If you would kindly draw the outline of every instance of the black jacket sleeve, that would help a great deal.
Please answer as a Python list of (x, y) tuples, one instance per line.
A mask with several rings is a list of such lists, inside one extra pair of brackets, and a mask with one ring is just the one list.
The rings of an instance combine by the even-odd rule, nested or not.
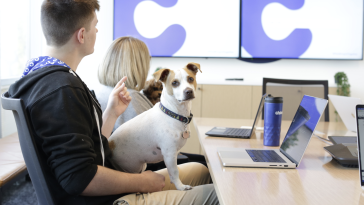
[(32, 124), (36, 134), (40, 139), (42, 149), (47, 157), (47, 162), (51, 169), (55, 177), (64, 190), (71, 195), (80, 195), (96, 174), (97, 170), (97, 164), (95, 160), (97, 156), (94, 148), (95, 144), (93, 134), (95, 123), (93, 122), (95, 119), (86, 94), (84, 90), (80, 88), (68, 86), (64, 86), (49, 94), (33, 104), (29, 110)]

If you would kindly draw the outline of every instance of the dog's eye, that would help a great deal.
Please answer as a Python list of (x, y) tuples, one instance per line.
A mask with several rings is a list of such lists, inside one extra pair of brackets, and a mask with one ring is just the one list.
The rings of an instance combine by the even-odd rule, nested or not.
[(172, 84), (172, 86), (176, 86), (175, 87), (179, 85), (179, 82), (177, 81), (173, 81)]
[(191, 84), (194, 80), (194, 78), (192, 77), (188, 77), (188, 80)]

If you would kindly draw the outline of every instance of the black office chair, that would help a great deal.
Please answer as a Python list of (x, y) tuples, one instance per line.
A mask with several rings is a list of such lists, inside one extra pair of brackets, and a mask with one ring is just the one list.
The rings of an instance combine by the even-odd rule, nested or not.
[(52, 205), (56, 204), (49, 190), (48, 185), (43, 174), (43, 171), (39, 153), (35, 143), (35, 141), (30, 131), (30, 126), (29, 119), (26, 113), (24, 104), (22, 100), (20, 99), (9, 98), (8, 91), (1, 96), (2, 107), (6, 110), (12, 110), (14, 115), (17, 127), (20, 145), (26, 165), (36, 193), (39, 205)]
[[(263, 78), (263, 82), (262, 91), (263, 94), (268, 93), (275, 97), (283, 97), (283, 109), (289, 105), (286, 103), (290, 103), (289, 106), (293, 109), (290, 109), (294, 112), (290, 114), (294, 115), (299, 103), (304, 95), (310, 95), (315, 97), (319, 97), (328, 100), (328, 80), (303, 80), (281, 79), (267, 78)], [(300, 85), (316, 85), (323, 86), (323, 90), (315, 88), (316, 92), (311, 94), (307, 89), (306, 91), (302, 88), (296, 86)], [(279, 90), (270, 89), (270, 91), (267, 87), (268, 82), (269, 83), (289, 85), (294, 85), (292, 86), (285, 86), (279, 87)], [(324, 112), (324, 119), (327, 123), (329, 120), (329, 106), (328, 104)], [(262, 119), (264, 119), (264, 110), (262, 113)], [(292, 120), (294, 116), (288, 118), (287, 120)], [(283, 118), (286, 111), (283, 110)], [(317, 91), (321, 93), (317, 94)], [(296, 99), (294, 99), (295, 97), (296, 95)], [(312, 93), (312, 88), (311, 91)]]

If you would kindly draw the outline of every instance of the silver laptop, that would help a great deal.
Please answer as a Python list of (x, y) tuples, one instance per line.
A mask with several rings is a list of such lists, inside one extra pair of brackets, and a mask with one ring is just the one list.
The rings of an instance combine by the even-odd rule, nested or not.
[(218, 148), (218, 154), (222, 162), (223, 166), (244, 167), (259, 167), (282, 168), (294, 168), (298, 167), (315, 129), (324, 111), (328, 101), (324, 99), (304, 95), (283, 142), (279, 149), (257, 149), (235, 148), (228, 147)]
[(212, 137), (219, 137), (238, 138), (245, 138), (245, 139), (249, 138), (255, 134), (256, 125), (258, 122), (261, 116), (262, 109), (264, 105), (265, 99), (268, 95), (269, 94), (264, 94), (261, 99), (253, 124), (251, 129), (236, 128), (222, 127), (215, 127), (204, 134), (211, 136)]
[(357, 127), (357, 145), (359, 170), (360, 182), (362, 188), (364, 191), (364, 105), (362, 104), (356, 106), (356, 121), (355, 123)]
[(347, 129), (353, 132), (356, 132), (356, 126), (355, 109), (356, 105), (361, 104), (363, 104), (362, 103), (361, 99), (357, 98), (342, 96), (335, 95), (331, 95), (329, 94), (328, 96), (330, 101), (332, 102), (339, 115), (341, 118)]

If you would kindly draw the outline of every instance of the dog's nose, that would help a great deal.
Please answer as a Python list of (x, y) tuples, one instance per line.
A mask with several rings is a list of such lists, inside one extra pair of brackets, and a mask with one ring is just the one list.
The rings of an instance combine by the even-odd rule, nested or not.
[(161, 97), (161, 93), (158, 93), (158, 96)]
[(192, 95), (193, 95), (193, 90), (190, 88), (186, 88), (184, 91), (185, 96), (188, 97)]

